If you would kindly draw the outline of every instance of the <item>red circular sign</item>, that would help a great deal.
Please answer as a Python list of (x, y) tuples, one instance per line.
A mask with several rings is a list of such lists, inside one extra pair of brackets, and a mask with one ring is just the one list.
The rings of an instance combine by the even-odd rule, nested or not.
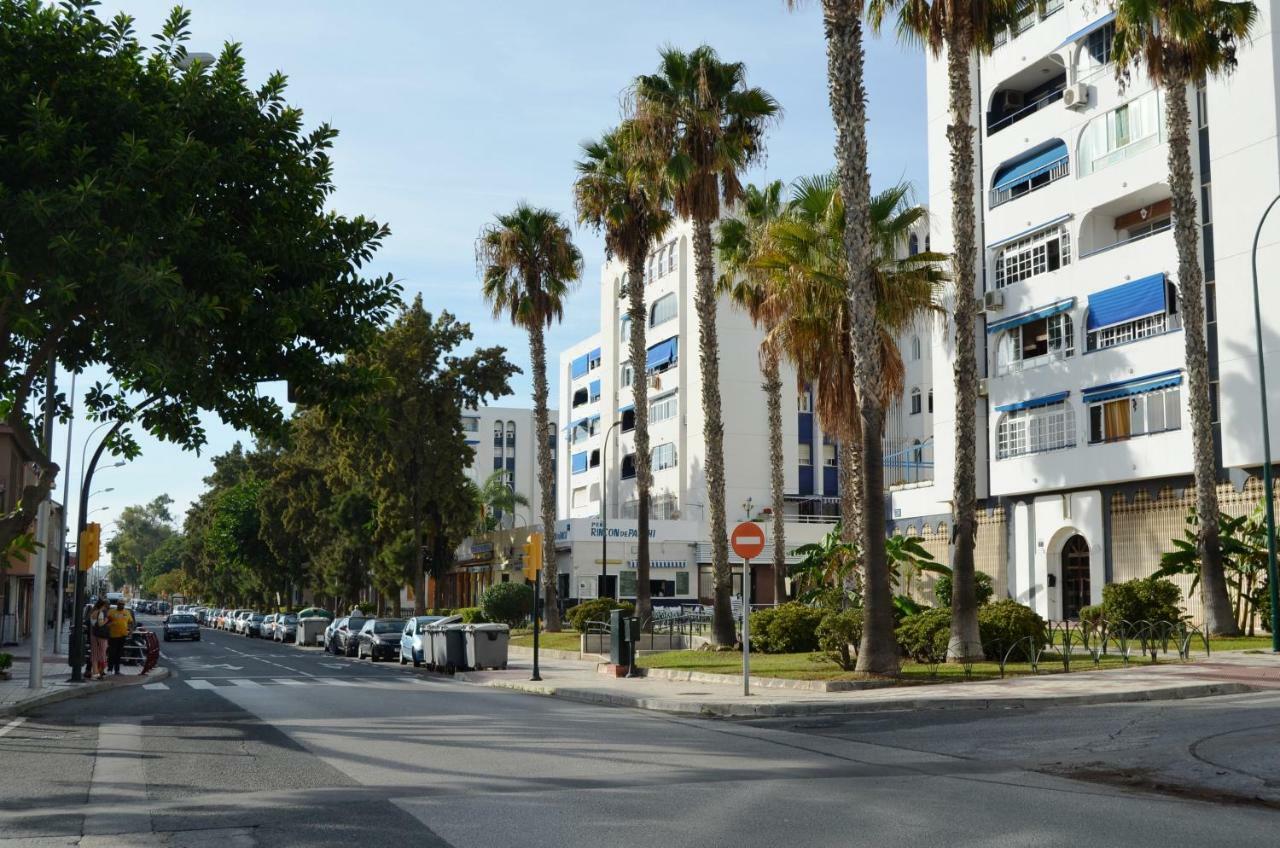
[(743, 522), (735, 527), (730, 534), (730, 543), (733, 550), (737, 555), (746, 560), (754, 559), (763, 552), (765, 545), (765, 534), (763, 529), (753, 522)]

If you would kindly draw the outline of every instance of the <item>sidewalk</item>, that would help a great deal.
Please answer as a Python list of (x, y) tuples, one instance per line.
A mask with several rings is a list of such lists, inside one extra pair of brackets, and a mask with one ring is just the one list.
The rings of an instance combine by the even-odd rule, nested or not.
[(752, 718), (911, 710), (978, 709), (1025, 709), (1058, 706), (1183, 699), (1235, 694), (1280, 687), (1280, 659), (1272, 655), (1230, 654), (1215, 654), (1210, 661), (1153, 665), (1137, 663), (1126, 669), (1017, 677), (993, 681), (892, 686), (841, 692), (819, 692), (768, 686), (767, 680), (753, 681), (751, 696), (742, 695), (742, 678), (728, 675), (698, 675), (696, 679), (676, 680), (654, 678), (620, 679), (598, 674), (595, 663), (556, 658), (540, 662), (541, 682), (529, 681), (531, 659), (516, 655), (508, 670), (462, 673), (457, 678), (470, 683), (577, 701), (707, 717)]

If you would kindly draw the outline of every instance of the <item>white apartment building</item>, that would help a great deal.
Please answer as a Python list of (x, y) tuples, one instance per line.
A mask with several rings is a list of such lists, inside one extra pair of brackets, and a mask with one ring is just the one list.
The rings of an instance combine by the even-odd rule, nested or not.
[[(595, 596), (602, 558), (611, 582), (624, 598), (634, 593), (635, 541), (638, 498), (634, 476), (634, 415), (624, 263), (608, 261), (601, 270), (600, 330), (564, 351), (560, 357), (560, 459), (557, 483), (562, 594), (571, 599)], [(651, 530), (652, 591), (657, 598), (708, 599), (712, 594), (701, 380), (698, 355), (700, 331), (693, 304), (695, 286), (691, 224), (682, 222), (653, 250), (643, 282), (647, 310), (647, 375), (651, 453), (654, 479)], [(783, 430), (786, 503), (771, 504), (766, 405), (757, 353), (764, 334), (725, 298), (720, 299), (717, 322), (726, 468), (726, 509), (729, 526), (747, 518), (767, 519), (776, 505), (787, 512), (787, 549), (818, 539), (836, 520), (839, 498), (836, 447), (815, 422), (810, 392), (797, 390), (795, 372), (783, 367)], [(762, 602), (772, 602), (771, 565), (753, 567), (752, 597)], [(617, 545), (601, 553), (602, 515), (608, 522), (608, 539)]]
[[(987, 307), (975, 331), (983, 382), (978, 407), (978, 494), (986, 508), (977, 557), (1005, 592), (1051, 619), (1071, 618), (1086, 604), (1100, 602), (1104, 583), (1150, 574), (1171, 537), (1181, 536), (1193, 463), (1179, 299), (1202, 295), (1206, 301), (1216, 434), (1227, 500), (1263, 462), (1250, 269), (1251, 240), (1260, 215), (1280, 187), (1275, 26), (1277, 2), (1259, 2), (1260, 21), (1252, 39), (1241, 46), (1236, 74), (1190, 90), (1193, 164), (1199, 188), (1205, 292), (1181, 291), (1170, 218), (1164, 98), (1137, 68), (1121, 89), (1110, 57), (1114, 17), (1105, 3), (1054, 0), (1029, 5), (1026, 19), (974, 67), (978, 218), (976, 294)], [(934, 333), (923, 384), (933, 389), (931, 481), (891, 489), (891, 512), (897, 530), (940, 528), (948, 522), (954, 469), (954, 397), (948, 333)], [(951, 251), (946, 60), (926, 60), (933, 249)], [(1280, 375), (1280, 290), (1264, 282), (1262, 310), (1269, 371)], [(1261, 242), (1258, 267), (1265, 282), (1280, 273), (1280, 222), (1273, 222)], [(1249, 497), (1223, 505), (1226, 512), (1247, 507)], [(1271, 401), (1272, 420), (1280, 414), (1280, 403)]]
[[(502, 526), (524, 526), (538, 523), (541, 509), (541, 493), (538, 481), (534, 410), (527, 408), (487, 406), (463, 411), (462, 421), (467, 443), (475, 453), (467, 474), (473, 482), (480, 487), (496, 471), (505, 470), (508, 485), (528, 501), (528, 506), (517, 507), (515, 516), (502, 516)], [(556, 447), (554, 435), (557, 431), (557, 412), (549, 409), (549, 443), (554, 451)]]

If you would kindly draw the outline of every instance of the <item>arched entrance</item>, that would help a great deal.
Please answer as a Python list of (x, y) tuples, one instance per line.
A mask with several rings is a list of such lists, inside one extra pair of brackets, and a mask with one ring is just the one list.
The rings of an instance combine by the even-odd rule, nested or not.
[(1061, 555), (1062, 577), (1062, 600), (1063, 618), (1067, 620), (1077, 619), (1082, 608), (1089, 605), (1091, 601), (1090, 572), (1090, 553), (1088, 543), (1080, 534), (1074, 534), (1064, 544)]

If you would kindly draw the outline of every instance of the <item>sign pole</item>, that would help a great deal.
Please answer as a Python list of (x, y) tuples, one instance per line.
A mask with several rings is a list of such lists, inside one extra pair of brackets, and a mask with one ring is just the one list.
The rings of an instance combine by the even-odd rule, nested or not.
[(750, 592), (750, 563), (749, 559), (744, 559), (743, 570), (742, 638), (743, 644), (743, 688), (744, 696), (750, 696), (750, 659), (749, 636)]
[(539, 665), (539, 631), (540, 571), (535, 571), (534, 582), (534, 589), (535, 595), (533, 613), (533, 666), (530, 681), (541, 681)]

